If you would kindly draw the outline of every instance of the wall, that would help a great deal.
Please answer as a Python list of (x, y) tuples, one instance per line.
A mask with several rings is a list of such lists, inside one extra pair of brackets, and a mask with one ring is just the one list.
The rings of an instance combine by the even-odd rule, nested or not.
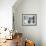
[[(29, 39), (33, 40), (35, 42), (36, 46), (41, 46), (41, 30), (40, 26), (41, 28), (40, 22), (41, 24), (41, 17), (40, 19), (41, 15), (41, 12), (40, 14), (41, 10), (41, 3), (40, 5), (41, 1), (39, 0), (23, 0), (20, 4), (16, 6), (15, 4), (13, 7), (13, 11), (15, 22), (14, 21), (15, 26), (15, 30), (19, 31), (17, 32), (22, 32), (23, 33), (23, 37)], [(37, 26), (22, 26), (22, 14), (37, 14)], [(17, 3), (16, 2), (16, 4), (17, 4)]]
[(0, 0), (0, 27), (6, 27), (10, 29), (12, 28), (12, 8), (13, 4), (17, 1), (15, 0)]
[(46, 46), (46, 0), (42, 0), (41, 3), (41, 34), (42, 46)]

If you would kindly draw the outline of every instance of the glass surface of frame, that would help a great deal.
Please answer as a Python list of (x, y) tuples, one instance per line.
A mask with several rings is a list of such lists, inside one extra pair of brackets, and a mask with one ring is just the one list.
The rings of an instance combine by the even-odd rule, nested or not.
[(22, 25), (25, 26), (36, 26), (37, 24), (37, 14), (22, 14)]

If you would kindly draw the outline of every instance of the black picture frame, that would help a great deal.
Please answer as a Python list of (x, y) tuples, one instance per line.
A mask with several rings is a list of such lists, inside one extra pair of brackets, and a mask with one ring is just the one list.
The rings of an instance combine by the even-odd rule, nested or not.
[(36, 26), (37, 24), (37, 14), (22, 14), (22, 26)]

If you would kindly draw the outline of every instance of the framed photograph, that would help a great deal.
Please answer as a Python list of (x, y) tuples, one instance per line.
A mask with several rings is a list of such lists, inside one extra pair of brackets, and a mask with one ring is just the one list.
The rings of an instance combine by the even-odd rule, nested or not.
[(22, 14), (22, 25), (27, 26), (36, 26), (37, 24), (37, 14)]

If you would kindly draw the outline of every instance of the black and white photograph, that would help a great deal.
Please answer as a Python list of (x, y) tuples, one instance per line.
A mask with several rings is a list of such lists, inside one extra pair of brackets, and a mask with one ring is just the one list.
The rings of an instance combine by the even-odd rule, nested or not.
[(37, 14), (22, 14), (22, 24), (26, 26), (33, 26), (37, 25)]

